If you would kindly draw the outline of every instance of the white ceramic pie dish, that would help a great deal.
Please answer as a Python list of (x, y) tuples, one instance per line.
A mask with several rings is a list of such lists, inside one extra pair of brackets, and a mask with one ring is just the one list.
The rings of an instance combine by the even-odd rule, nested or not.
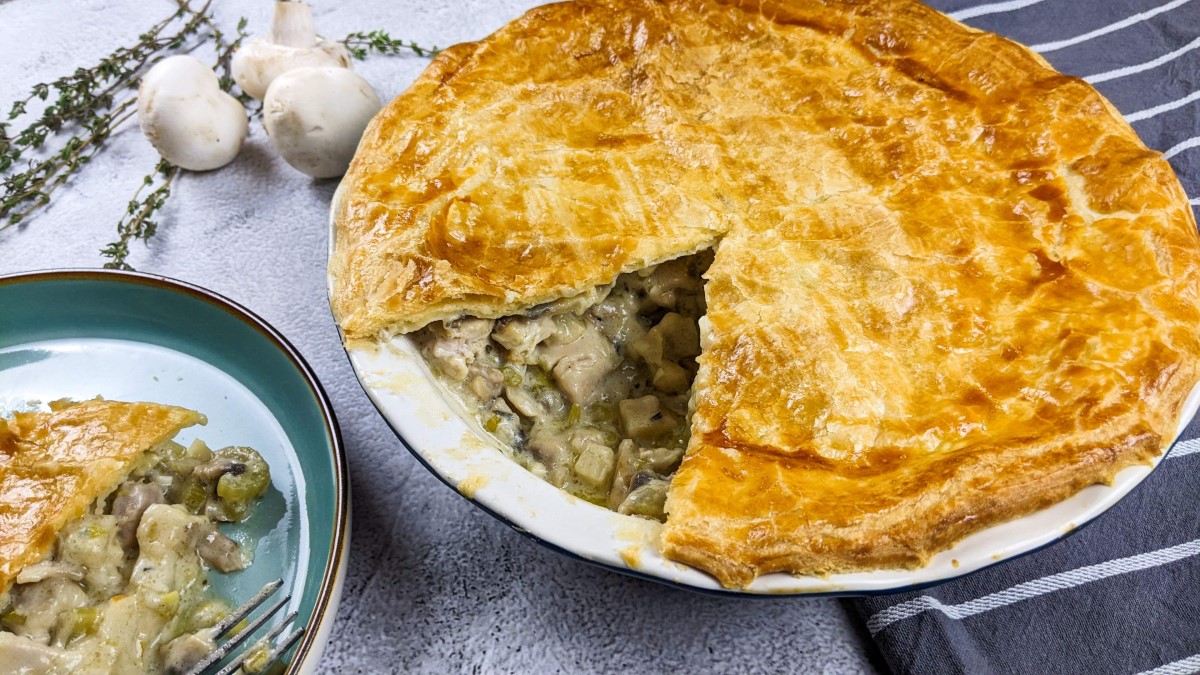
[[(658, 546), (661, 523), (614, 512), (579, 499), (528, 472), (500, 450), (500, 445), (433, 375), (411, 340), (400, 335), (386, 343), (346, 346), (347, 355), (366, 393), (408, 450), (441, 480), (481, 508), (521, 532), (558, 551), (618, 571), (707, 592), (770, 595), (867, 594), (896, 592), (938, 583), (1002, 562), (1058, 541), (1111, 508), (1154, 470), (1167, 453), (1148, 465), (1130, 467), (1119, 473), (1111, 486), (1094, 485), (1047, 509), (982, 530), (935, 556), (927, 566), (917, 569), (891, 569), (820, 576), (802, 576), (778, 573), (761, 576), (744, 589), (727, 589), (705, 572), (664, 558)], [(1174, 441), (1200, 409), (1200, 384), (1186, 401)], [(336, 233), (331, 219), (330, 254)]]
[[(1152, 466), (1133, 466), (1119, 473), (1112, 486), (1094, 485), (1045, 510), (980, 531), (934, 557), (928, 566), (915, 570), (895, 569), (829, 575), (825, 577), (771, 574), (760, 577), (742, 591), (725, 589), (713, 577), (694, 568), (665, 559), (658, 549), (660, 523), (616, 513), (576, 498), (528, 472), (501, 452), (498, 445), (437, 381), (409, 338), (399, 337), (383, 345), (347, 348), (348, 356), (367, 394), (406, 446), (425, 465), (451, 487), (512, 527), (570, 555), (616, 570), (705, 591), (760, 594), (856, 594), (892, 592), (940, 582), (1004, 561), (1057, 541), (1109, 509), (1136, 486), (1163, 460), (1161, 455)], [(1180, 424), (1181, 432), (1200, 407), (1200, 386), (1187, 400)]]

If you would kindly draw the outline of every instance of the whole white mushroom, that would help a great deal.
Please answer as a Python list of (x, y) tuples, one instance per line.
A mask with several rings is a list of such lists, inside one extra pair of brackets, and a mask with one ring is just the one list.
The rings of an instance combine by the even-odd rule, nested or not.
[(206, 171), (226, 165), (236, 157), (248, 132), (248, 119), (244, 108), (238, 100), (221, 90), (217, 76), (203, 61), (187, 55), (175, 55), (162, 60), (152, 67), (143, 78), (139, 87), (137, 101), (139, 126), (150, 142), (165, 160), (182, 168), (194, 171)]
[(255, 99), (263, 100), (270, 83), (281, 74), (293, 68), (323, 66), (350, 68), (350, 54), (343, 45), (316, 36), (311, 7), (301, 2), (279, 1), (275, 3), (271, 32), (268, 37), (252, 39), (236, 51), (231, 62), (232, 76), (241, 90)]
[(275, 149), (291, 166), (310, 176), (321, 178), (341, 176), (347, 169), (367, 124), (381, 108), (380, 99), (369, 83), (351, 70), (329, 67), (309, 67), (291, 70), (279, 76), (268, 89), (263, 106), (263, 125)]

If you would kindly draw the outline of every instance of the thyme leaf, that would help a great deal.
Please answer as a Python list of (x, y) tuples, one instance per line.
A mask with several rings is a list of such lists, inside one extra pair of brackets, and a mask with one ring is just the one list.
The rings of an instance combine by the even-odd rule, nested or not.
[(340, 41), (355, 59), (364, 60), (369, 54), (374, 53), (385, 55), (395, 55), (407, 50), (421, 57), (433, 57), (442, 51), (436, 46), (426, 48), (418, 45), (414, 42), (394, 38), (387, 32), (380, 30), (365, 32), (352, 32)]

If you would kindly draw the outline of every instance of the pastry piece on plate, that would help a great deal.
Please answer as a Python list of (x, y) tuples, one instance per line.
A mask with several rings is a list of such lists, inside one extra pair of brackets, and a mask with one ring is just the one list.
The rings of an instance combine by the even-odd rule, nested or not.
[[(567, 406), (547, 412), (503, 388), (487, 369), (539, 365), (567, 399), (595, 402), (577, 389), (579, 369), (550, 362), (573, 337), (532, 323), (544, 314), (581, 313), (605, 332), (593, 307), (610, 296), (617, 276), (715, 247), (707, 272), (687, 453), (677, 471), (665, 460), (646, 480), (670, 481), (662, 543), (665, 555), (707, 570), (731, 587), (773, 570), (805, 574), (918, 566), (975, 530), (1040, 509), (1162, 453), (1175, 434), (1184, 400), (1200, 377), (1200, 245), (1188, 200), (1171, 169), (1088, 83), (1056, 72), (1030, 49), (965, 26), (913, 0), (779, 2), (583, 0), (537, 8), (484, 40), (448, 49), (373, 121), (335, 200), (332, 306), (347, 339), (383, 337), (433, 326), (435, 352), (505, 428), (499, 402), (532, 428), (580, 423)], [(550, 470), (584, 460), (588, 481), (617, 480), (624, 451), (612, 437), (534, 447)], [(459, 318), (522, 315), (523, 334), (513, 335), (512, 321), (465, 325)], [(676, 392), (686, 363), (662, 378)], [(532, 444), (523, 427), (508, 435), (516, 446)], [(620, 388), (597, 395), (619, 408)]]
[(0, 590), (5, 589), (25, 566), (41, 560), (53, 545), (60, 528), (82, 515), (95, 500), (112, 492), (128, 476), (148, 450), (174, 437), (182, 428), (205, 422), (201, 414), (184, 408), (148, 403), (130, 403), (98, 399), (60, 406), (49, 412), (16, 413), (11, 419), (0, 419)]
[(218, 528), (219, 522), (242, 522), (270, 484), (270, 470), (256, 450), (234, 446), (212, 451), (198, 439), (186, 447), (172, 440), (181, 429), (206, 422), (202, 414), (176, 406), (95, 399), (78, 403), (54, 402), (48, 412), (24, 412), (0, 422), (0, 662), (19, 672), (42, 673), (75, 672), (161, 673), (186, 671), (214, 648), (212, 626), (231, 610), (225, 602), (210, 595), (209, 568), (225, 573), (240, 571), (252, 561), (248, 552)]

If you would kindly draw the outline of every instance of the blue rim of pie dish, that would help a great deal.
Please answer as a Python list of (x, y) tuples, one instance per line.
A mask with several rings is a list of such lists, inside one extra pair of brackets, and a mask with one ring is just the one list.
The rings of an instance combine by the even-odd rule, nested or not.
[(267, 321), (246, 307), (213, 291), (191, 283), (169, 277), (128, 270), (72, 268), (64, 268), (0, 274), (0, 286), (49, 281), (103, 281), (145, 286), (182, 294), (225, 313), (259, 334), (275, 347), (308, 387), (308, 393), (316, 405), (331, 453), (331, 465), (333, 469), (334, 509), (328, 562), (323, 571), (310, 616), (303, 623), (304, 632), (298, 644), (291, 649), (292, 656), (285, 670), (286, 675), (294, 675), (309, 665), (315, 670), (317, 664), (305, 664), (311, 656), (317, 641), (320, 625), (336, 617), (328, 615), (331, 605), (335, 606), (338, 599), (334, 597), (337, 580), (348, 560), (350, 499), (349, 470), (343, 441), (332, 403), (312, 368), (292, 343)]

